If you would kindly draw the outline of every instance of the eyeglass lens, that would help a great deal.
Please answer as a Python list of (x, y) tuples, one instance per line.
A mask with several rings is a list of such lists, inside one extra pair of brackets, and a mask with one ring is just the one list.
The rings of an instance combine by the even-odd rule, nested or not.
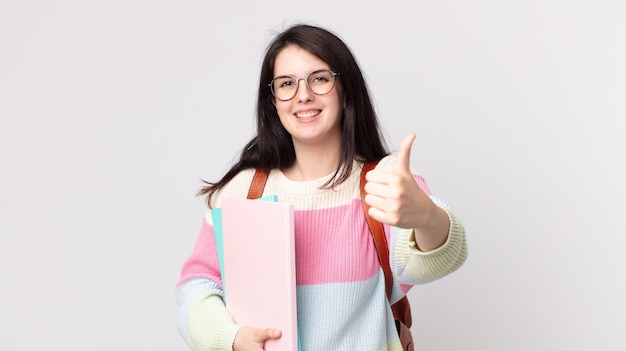
[[(335, 80), (335, 74), (328, 70), (319, 70), (311, 73), (306, 77), (306, 83), (309, 90), (315, 94), (322, 95), (329, 93), (333, 88)], [(297, 92), (300, 79), (304, 79), (304, 77), (298, 78), (291, 76), (279, 76), (274, 79), (272, 83), (272, 91), (277, 99), (282, 100), (290, 100)]]

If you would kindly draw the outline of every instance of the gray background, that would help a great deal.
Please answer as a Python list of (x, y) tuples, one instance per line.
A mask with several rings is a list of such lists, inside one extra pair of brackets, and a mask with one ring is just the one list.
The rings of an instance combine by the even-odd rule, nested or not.
[(354, 51), (366, 76), (392, 149), (410, 130), (418, 133), (411, 162), (426, 178), (432, 190), (452, 205), (466, 225), (470, 252), (468, 262), (454, 275), (411, 291), (418, 350), (626, 350), (626, 288), (624, 151), (626, 147), (626, 17), (624, 1), (551, 0), (480, 1), (319, 1), (313, 2), (279, 1), (222, 2), (204, 1), (38, 1), (0, 0), (0, 296), (0, 350), (186, 350), (177, 332), (174, 288), (182, 263), (193, 247), (204, 210), (202, 199), (195, 197), (201, 178), (216, 180), (252, 134), (256, 86), (262, 53), (271, 36), (285, 25), (302, 20), (330, 28), (340, 34)]

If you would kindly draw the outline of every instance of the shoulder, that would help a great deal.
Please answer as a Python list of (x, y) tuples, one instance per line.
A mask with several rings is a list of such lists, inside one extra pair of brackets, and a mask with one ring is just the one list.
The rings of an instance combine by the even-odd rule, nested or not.
[(391, 171), (392, 170), (396, 160), (396, 156), (391, 154), (390, 154), (381, 159), (377, 164), (375, 168), (376, 169), (380, 170)]
[[(397, 158), (398, 157), (394, 154), (390, 154), (381, 159), (378, 163), (375, 169), (380, 170), (388, 171), (392, 171), (396, 162)], [(417, 170), (413, 167), (411, 167), (411, 171), (414, 175), (415, 176), (421, 177), (421, 176)]]

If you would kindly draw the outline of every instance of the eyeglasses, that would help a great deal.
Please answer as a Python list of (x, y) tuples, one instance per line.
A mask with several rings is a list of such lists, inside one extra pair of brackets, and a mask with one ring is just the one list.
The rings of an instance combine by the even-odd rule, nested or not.
[(299, 77), (288, 75), (279, 76), (274, 78), (269, 85), (275, 98), (282, 101), (287, 101), (293, 98), (296, 94), (298, 90), (300, 80), (305, 80), (308, 90), (317, 95), (324, 95), (329, 93), (334, 87), (336, 77), (340, 74), (323, 68), (309, 73), (307, 76)]

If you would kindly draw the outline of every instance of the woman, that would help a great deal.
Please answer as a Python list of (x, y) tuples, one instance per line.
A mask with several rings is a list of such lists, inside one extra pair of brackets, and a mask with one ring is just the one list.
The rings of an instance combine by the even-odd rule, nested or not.
[[(466, 259), (466, 242), (463, 226), (455, 215), (442, 201), (431, 195), (422, 178), (411, 170), (409, 163), (414, 134), (406, 136), (396, 155), (391, 155), (385, 145), (363, 76), (350, 50), (337, 36), (322, 28), (306, 25), (296, 25), (279, 34), (269, 46), (262, 64), (257, 106), (257, 135), (244, 148), (239, 159), (219, 182), (207, 184), (200, 193), (207, 196), (209, 208), (220, 207), (220, 197), (246, 198), (255, 169), (260, 168), (269, 173), (263, 195), (278, 195), (279, 201), (293, 204), (295, 212), (297, 301), (299, 336), (303, 350), (401, 350), (400, 343), (385, 291), (383, 275), (364, 216), (359, 187), (360, 172), (365, 162), (378, 161), (376, 168), (367, 173), (364, 201), (370, 206), (369, 215), (384, 224), (394, 281), (391, 300), (398, 301), (412, 286), (440, 278), (458, 269)], [(176, 290), (179, 309), (179, 330), (193, 350), (262, 350), (265, 340), (281, 337), (281, 330), (236, 325), (225, 308), (218, 261), (215, 249), (211, 216), (207, 214), (194, 250), (185, 263)]]

